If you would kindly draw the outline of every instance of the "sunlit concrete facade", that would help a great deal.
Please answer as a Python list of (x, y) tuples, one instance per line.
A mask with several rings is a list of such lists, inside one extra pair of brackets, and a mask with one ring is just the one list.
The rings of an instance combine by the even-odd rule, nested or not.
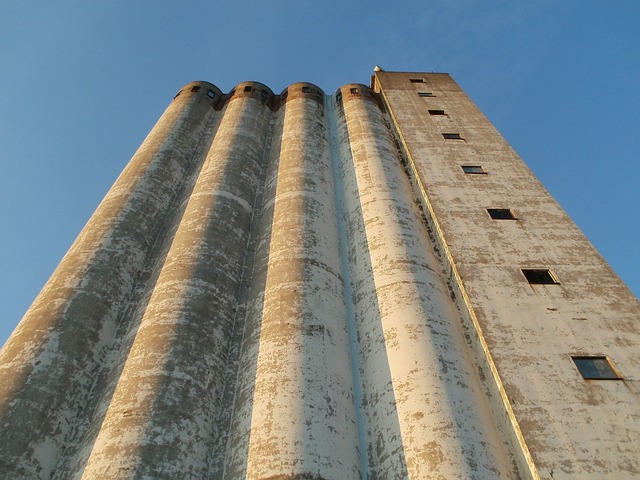
[(183, 86), (95, 212), (0, 353), (0, 477), (16, 479), (103, 479), (177, 478), (210, 479), (623, 479), (640, 477), (640, 305), (518, 157), (447, 74), (376, 71), (370, 85), (348, 84), (329, 96), (313, 84), (294, 83), (278, 95), (262, 84), (245, 81), (226, 94), (205, 81)]

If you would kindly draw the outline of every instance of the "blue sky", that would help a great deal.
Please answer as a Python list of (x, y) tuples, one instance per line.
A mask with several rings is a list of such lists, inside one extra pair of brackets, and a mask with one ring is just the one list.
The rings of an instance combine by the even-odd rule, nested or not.
[(497, 0), (489, 2), (466, 0), (377, 1), (247, 1), (219, 2), (127, 0), (28, 2), (9, 1), (3, 6), (0, 22), (0, 217), (0, 345), (6, 339), (108, 189), (179, 88), (191, 80), (208, 80), (226, 92), (243, 80), (258, 80), (278, 92), (293, 81), (312, 81), (330, 94), (340, 85), (354, 82), (367, 83), (374, 66), (401, 71), (437, 71), (450, 73), (529, 166), (635, 294), (640, 296), (640, 214), (640, 161), (640, 3), (636, 0), (609, 2), (585, 0)]

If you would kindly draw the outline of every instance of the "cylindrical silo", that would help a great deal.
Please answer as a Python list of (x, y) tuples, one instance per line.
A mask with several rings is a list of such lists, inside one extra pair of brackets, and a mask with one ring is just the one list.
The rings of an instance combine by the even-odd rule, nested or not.
[(140, 314), (139, 326), (128, 334), (133, 338), (130, 350), (122, 353), (123, 369), (107, 408), (82, 475), (85, 479), (103, 478), (118, 479), (151, 478), (210, 478), (211, 457), (219, 454), (212, 447), (218, 432), (221, 399), (226, 377), (227, 363), (255, 198), (271, 114), (269, 104), (274, 94), (266, 87), (253, 81), (237, 85), (228, 101), (214, 139), (170, 244), (148, 302)]
[(359, 479), (360, 473), (343, 283), (339, 254), (337, 216), (324, 104), (325, 96), (315, 85), (298, 83), (289, 86), (282, 94), (278, 122), (275, 127), (266, 184), (238, 376), (238, 382), (225, 479), (240, 478), (254, 479), (279, 478)]
[(493, 425), (488, 420), (490, 414), (467, 350), (456, 311), (446, 284), (441, 275), (442, 269), (432, 250), (426, 229), (422, 223), (407, 176), (403, 172), (398, 154), (374, 94), (364, 85), (346, 85), (336, 94), (343, 108), (339, 123), (346, 215), (360, 354), (360, 365), (363, 384), (363, 414), (368, 434), (369, 479), (403, 478), (419, 479), (436, 478), (512, 478), (504, 450)]
[(4, 438), (0, 446), (0, 475), (4, 478), (50, 478), (57, 464), (72, 454), (95, 405), (88, 400), (95, 395), (95, 381), (104, 373), (106, 352), (113, 346), (114, 336), (135, 287), (147, 265), (148, 257), (157, 239), (162, 233), (178, 192), (202, 159), (209, 140), (205, 134), (215, 118), (214, 104), (220, 97), (220, 91), (208, 82), (195, 82), (184, 87), (169, 106), (90, 219), (0, 353), (0, 422)]

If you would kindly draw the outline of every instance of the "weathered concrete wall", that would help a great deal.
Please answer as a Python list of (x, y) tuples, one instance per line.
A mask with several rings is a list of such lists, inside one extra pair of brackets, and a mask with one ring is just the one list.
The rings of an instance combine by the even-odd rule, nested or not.
[(166, 476), (172, 478), (181, 476), (206, 478), (211, 441), (217, 422), (217, 408), (223, 388), (227, 354), (237, 301), (237, 296), (265, 139), (271, 112), (263, 100), (237, 95), (227, 104), (219, 127), (183, 215), (139, 325), (131, 334), (135, 336), (122, 373), (84, 471), (83, 478), (132, 478)]
[(394, 144), (375, 97), (366, 86), (349, 84), (340, 90), (344, 107), (342, 144), (346, 210), (356, 314), (360, 344), (364, 418), (367, 424), (370, 468), (370, 478), (387, 479), (400, 474), (409, 478), (514, 478), (509, 466), (510, 460), (489, 418), (488, 411), (461, 332), (457, 313), (441, 275), (442, 268), (435, 256)]
[[(382, 93), (409, 160), (423, 190), (423, 199), (453, 274), (462, 308), (469, 310), (470, 325), (466, 325), (485, 351), (483, 370), (489, 373), (503, 411), (511, 420), (514, 436), (532, 477), (560, 479), (597, 478), (631, 478), (640, 475), (638, 441), (640, 437), (637, 354), (640, 343), (640, 305), (518, 157), (447, 74), (377, 72), (375, 78), (376, 88)], [(583, 380), (573, 363), (571, 355), (604, 355), (613, 361), (624, 379), (619, 381)], [(559, 285), (530, 285), (520, 270), (524, 268), (549, 268), (558, 277)], [(486, 208), (510, 208), (518, 220), (492, 220)], [(487, 175), (464, 175), (461, 165), (482, 165)], [(445, 140), (441, 133), (461, 133), (462, 140)], [(430, 115), (429, 110), (444, 110), (444, 115)], [(418, 92), (430, 92), (433, 96), (418, 96)]]
[[(637, 355), (639, 304), (481, 114), (446, 74), (378, 72), (372, 79), (375, 92), (360, 84), (345, 85), (329, 98), (312, 83), (292, 84), (278, 96), (257, 82), (242, 82), (226, 95), (207, 82), (190, 83), (181, 90), (97, 210), (0, 354), (0, 476), (18, 479), (116, 478), (272, 479), (503, 478), (630, 478), (638, 475), (639, 401)], [(570, 355), (606, 355), (613, 361), (624, 380), (608, 381), (582, 380)], [(530, 286), (521, 268), (551, 268), (561, 283)], [(493, 220), (486, 208), (512, 208), (518, 220)], [(482, 165), (488, 174), (466, 175), (460, 165)], [(460, 139), (444, 139), (443, 133), (460, 133)]]
[(343, 284), (338, 249), (337, 217), (323, 94), (314, 85), (301, 83), (288, 86), (286, 102), (278, 112), (265, 187), (265, 193), (244, 338), (230, 448), (231, 457), (225, 478), (261, 479), (266, 478), (360, 478), (355, 420)]
[[(136, 283), (147, 266), (148, 256), (162, 231), (177, 193), (204, 154), (203, 133), (214, 120), (215, 113), (211, 105), (221, 95), (217, 88), (205, 82), (196, 82), (185, 87), (184, 92), (172, 102), (99, 206), (0, 353), (0, 424), (2, 428), (0, 447), (0, 476), (8, 478), (49, 478), (62, 458), (73, 451), (92, 412), (91, 399), (96, 379), (101, 378), (108, 352), (115, 340), (115, 334)], [(193, 86), (201, 87), (199, 92), (190, 92)]]

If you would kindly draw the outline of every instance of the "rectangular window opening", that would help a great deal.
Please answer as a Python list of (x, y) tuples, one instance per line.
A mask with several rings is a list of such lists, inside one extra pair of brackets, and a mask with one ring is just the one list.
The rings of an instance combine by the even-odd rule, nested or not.
[(463, 140), (460, 133), (442, 133), (442, 136), (445, 138), (443, 139), (452, 140)]
[(245, 86), (244, 88), (244, 92), (250, 92), (252, 91), (252, 87), (250, 86)]
[(198, 92), (200, 90), (200, 86), (194, 86), (193, 88), (192, 86), (191, 92)]
[(350, 93), (353, 94), (359, 94), (359, 89), (357, 88), (350, 88)]
[(444, 110), (430, 109), (429, 108), (428, 112), (430, 115), (435, 116), (441, 116), (446, 115)]
[(215, 92), (211, 90), (208, 90), (207, 92), (207, 96), (211, 97), (209, 98), (214, 98), (215, 96)]
[(487, 173), (482, 166), (478, 165), (462, 165), (461, 167), (465, 174), (487, 174)]
[(302, 92), (305, 93), (309, 93), (310, 91), (310, 87), (302, 87)]
[(424, 83), (424, 80), (421, 78), (411, 78), (410, 81), (412, 83)]
[(487, 211), (492, 219), (501, 220), (515, 220), (517, 219), (514, 213), (509, 209), (504, 209), (489, 208)]
[(418, 92), (418, 95), (421, 97), (435, 97), (435, 95), (431, 92)]
[(559, 284), (559, 283), (553, 274), (549, 269), (522, 269), (522, 272), (530, 284)]
[(605, 356), (571, 356), (579, 372), (585, 380), (595, 379), (602, 380), (620, 380), (621, 378), (616, 372), (609, 359)]

